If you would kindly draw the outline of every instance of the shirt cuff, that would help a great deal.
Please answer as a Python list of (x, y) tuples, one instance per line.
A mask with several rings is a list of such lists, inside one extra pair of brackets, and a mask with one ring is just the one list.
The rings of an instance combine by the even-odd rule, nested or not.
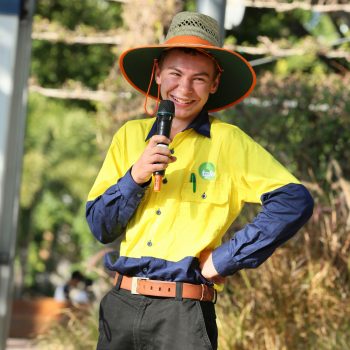
[[(239, 270), (239, 268), (235, 262), (234, 262), (230, 253), (230, 243), (229, 241), (224, 243), (215, 249), (212, 253), (212, 258), (214, 266), (219, 275), (224, 277), (225, 276), (231, 275), (237, 271)], [(230, 264), (227, 263), (230, 262)]]
[(124, 198), (131, 198), (135, 196), (139, 198), (140, 198), (144, 195), (147, 185), (140, 185), (135, 182), (131, 175), (131, 169), (129, 169), (123, 177), (119, 179), (118, 184), (118, 185), (120, 192)]

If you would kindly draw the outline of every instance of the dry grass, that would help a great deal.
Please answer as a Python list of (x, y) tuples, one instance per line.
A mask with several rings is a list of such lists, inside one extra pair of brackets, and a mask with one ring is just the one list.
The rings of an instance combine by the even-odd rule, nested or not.
[(89, 308), (77, 309), (66, 309), (64, 312), (64, 319), (53, 325), (49, 331), (39, 336), (35, 340), (36, 349), (43, 350), (84, 350), (95, 349), (98, 335), (98, 316), (97, 307), (93, 306)]
[(219, 342), (221, 350), (282, 350), (286, 349), (295, 350), (299, 349), (316, 350), (341, 350), (350, 349), (350, 244), (349, 209), (346, 198), (346, 189), (342, 188), (332, 195), (327, 205), (317, 204), (312, 218), (305, 228), (291, 241), (281, 248), (264, 264), (259, 269), (242, 271), (229, 279), (226, 288), (226, 293), (221, 296), (217, 305), (218, 323), (220, 335)]

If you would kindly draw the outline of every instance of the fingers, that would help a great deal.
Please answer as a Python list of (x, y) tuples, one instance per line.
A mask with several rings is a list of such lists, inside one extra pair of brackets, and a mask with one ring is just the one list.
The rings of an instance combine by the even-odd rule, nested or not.
[(167, 165), (168, 164), (172, 162), (175, 157), (170, 157), (170, 156), (157, 153), (154, 153), (150, 158), (150, 163), (154, 164), (159, 163), (163, 163)]
[(171, 140), (165, 136), (163, 135), (155, 135), (150, 138), (149, 145), (151, 145), (152, 148), (160, 143), (168, 145), (171, 143)]
[(199, 266), (201, 270), (202, 275), (208, 280), (212, 282), (217, 284), (221, 284), (225, 282), (225, 277), (222, 277), (216, 270), (212, 260), (212, 251), (208, 250), (206, 250), (201, 252), (199, 259)]
[(151, 140), (146, 148), (147, 151), (147, 149), (149, 150), (151, 154), (160, 154), (165, 155), (169, 157), (171, 156), (171, 152), (168, 147), (168, 142), (170, 140), (164, 137), (157, 138), (159, 137), (156, 138)]
[[(176, 157), (172, 156), (171, 152), (168, 147), (170, 140), (164, 136), (160, 135), (154, 135), (151, 139), (144, 153), (146, 159), (149, 164), (158, 165), (158, 163), (162, 163), (166, 168), (169, 163), (176, 161)], [(164, 168), (156, 170), (164, 170)]]
[(144, 159), (147, 164), (151, 164), (155, 165), (160, 163), (165, 165), (166, 166), (170, 163), (174, 162), (177, 158), (173, 156), (172, 155), (169, 149), (165, 147), (161, 147), (160, 145), (157, 145), (153, 147), (144, 152)]
[(164, 170), (168, 167), (169, 164), (177, 160), (171, 153), (167, 146), (171, 141), (171, 140), (166, 137), (162, 135), (154, 135), (150, 140), (144, 151), (140, 157), (134, 165), (132, 169), (131, 174), (136, 183), (141, 184), (147, 182), (154, 172)]

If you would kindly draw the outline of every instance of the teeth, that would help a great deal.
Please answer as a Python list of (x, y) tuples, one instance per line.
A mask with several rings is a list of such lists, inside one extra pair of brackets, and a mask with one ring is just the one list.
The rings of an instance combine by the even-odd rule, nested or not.
[(185, 104), (189, 104), (193, 101), (191, 100), (183, 99), (179, 98), (173, 96), (173, 99), (177, 102)]

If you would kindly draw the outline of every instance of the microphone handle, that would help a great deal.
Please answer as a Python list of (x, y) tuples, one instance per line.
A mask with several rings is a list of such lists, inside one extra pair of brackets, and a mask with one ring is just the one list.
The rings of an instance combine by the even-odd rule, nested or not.
[[(159, 175), (164, 176), (165, 174), (165, 170), (159, 170), (161, 171), (156, 171), (155, 170), (154, 175)], [(159, 143), (156, 145), (159, 147), (169, 148), (167, 144)]]
[[(170, 133), (173, 116), (171, 113), (171, 115), (167, 113), (163, 115), (158, 115), (157, 131), (157, 135), (163, 135), (169, 138), (170, 137)], [(165, 170), (161, 170), (159, 171), (155, 171), (154, 174), (154, 190), (155, 192), (159, 192), (161, 190), (161, 186), (163, 177), (165, 174)], [(163, 143), (159, 143), (158, 146), (168, 148), (168, 145)]]

